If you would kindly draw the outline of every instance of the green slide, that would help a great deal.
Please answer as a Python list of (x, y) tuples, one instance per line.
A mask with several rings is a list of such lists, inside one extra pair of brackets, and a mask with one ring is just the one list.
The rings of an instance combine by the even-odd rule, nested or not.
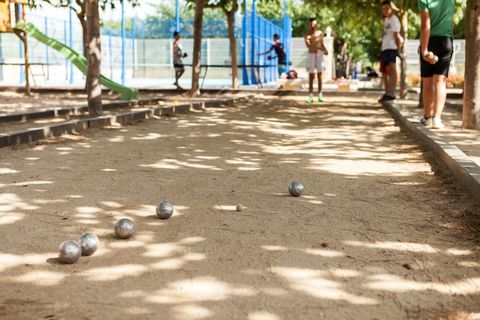
[[(25, 32), (40, 42), (51, 47), (61, 53), (79, 69), (86, 76), (88, 67), (87, 59), (82, 55), (54, 39), (48, 37), (39, 30), (31, 23), (18, 22), (15, 28)], [(122, 100), (129, 100), (136, 99), (138, 95), (138, 90), (123, 86), (109, 79), (102, 75), (101, 78), (101, 84), (110, 89), (120, 94)]]

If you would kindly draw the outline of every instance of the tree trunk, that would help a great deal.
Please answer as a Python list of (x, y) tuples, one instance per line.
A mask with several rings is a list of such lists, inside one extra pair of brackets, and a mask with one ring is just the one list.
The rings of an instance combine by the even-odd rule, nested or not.
[(466, 61), (465, 70), (464, 93), (463, 122), (463, 128), (476, 129), (480, 129), (480, 0), (468, 0), (467, 3), (466, 30)]
[(101, 95), (102, 93), (100, 81), (101, 55), (100, 29), (99, 8), (99, 0), (86, 0), (87, 30), (87, 48), (88, 64), (87, 81), (86, 85), (88, 97), (88, 107), (90, 116), (100, 115), (102, 111), (102, 104)]
[(407, 96), (408, 91), (407, 80), (407, 52), (408, 30), (408, 12), (405, 4), (403, 0), (402, 4), (403, 8), (400, 12), (401, 30), (401, 34), (404, 39), (404, 43), (400, 49), (399, 47), (399, 51), (401, 58), (401, 62), (400, 85), (400, 98), (404, 100)]
[(231, 59), (232, 73), (232, 89), (238, 89), (239, 84), (238, 79), (237, 46), (235, 35), (235, 25), (234, 27), (235, 19), (235, 11), (226, 11), (228, 26), (229, 39)]
[(195, 5), (194, 28), (194, 42), (192, 60), (192, 81), (191, 96), (200, 96), (200, 91), (199, 82), (201, 70), (201, 60), (200, 62), (201, 54), (202, 31), (203, 21), (203, 15), (205, 0), (195, 0)]
[(88, 50), (87, 46), (88, 46), (87, 25), (86, 6), (86, 2), (87, 0), (83, 1), (77, 1), (77, 4), (81, 7), (80, 11), (76, 11), (76, 14), (80, 22), (82, 29), (83, 50), (83, 54), (88, 60)]

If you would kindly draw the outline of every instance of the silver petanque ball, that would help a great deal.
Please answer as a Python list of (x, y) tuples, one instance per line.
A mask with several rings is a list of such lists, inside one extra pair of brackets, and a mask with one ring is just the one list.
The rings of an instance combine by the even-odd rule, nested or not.
[(294, 197), (300, 197), (304, 190), (304, 186), (302, 183), (298, 182), (291, 182), (288, 186), (288, 188), (290, 195)]
[(171, 217), (174, 212), (174, 207), (171, 203), (167, 202), (161, 202), (156, 208), (156, 212), (157, 216), (161, 219), (167, 219)]
[(115, 234), (118, 238), (123, 239), (127, 239), (131, 237), (134, 234), (135, 230), (135, 226), (134, 222), (129, 219), (124, 218), (117, 221), (114, 228), (115, 230)]
[(99, 240), (98, 236), (92, 233), (83, 233), (80, 238), (81, 254), (84, 256), (89, 256), (93, 254), (98, 248), (99, 244)]
[(67, 264), (71, 264), (76, 263), (79, 259), (81, 255), (81, 248), (78, 242), (76, 241), (71, 240), (67, 240), (67, 241), (62, 242), (60, 246), (59, 247), (59, 256), (58, 258), (61, 263)]

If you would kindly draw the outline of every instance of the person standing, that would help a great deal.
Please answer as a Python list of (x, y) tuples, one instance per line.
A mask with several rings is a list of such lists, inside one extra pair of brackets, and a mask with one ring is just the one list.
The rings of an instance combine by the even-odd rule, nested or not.
[(274, 34), (273, 37), (274, 44), (272, 45), (270, 49), (264, 52), (259, 53), (258, 55), (264, 55), (270, 53), (271, 51), (275, 51), (276, 57), (274, 57), (268, 56), (267, 60), (272, 60), (273, 58), (277, 58), (278, 60), (278, 75), (280, 76), (285, 73), (286, 75), (287, 71), (287, 67), (286, 54), (284, 49), (284, 45), (280, 42), (280, 38), (278, 34)]
[(400, 35), (401, 25), (399, 18), (394, 14), (394, 10), (398, 12), (398, 9), (393, 2), (386, 0), (382, 2), (383, 33), (380, 60), (381, 67), (380, 69), (382, 73), (385, 91), (384, 95), (380, 98), (379, 102), (392, 101), (396, 99), (397, 74), (396, 61), (399, 50), (403, 44), (403, 37)]
[(179, 84), (178, 82), (180, 78), (184, 73), (185, 72), (185, 68), (183, 62), (183, 58), (187, 57), (187, 53), (183, 53), (183, 47), (180, 41), (181, 37), (180, 33), (176, 31), (173, 34), (174, 39), (173, 44), (173, 61), (175, 73), (175, 80), (174, 84), (177, 88), (178, 89), (182, 90), (183, 89)]
[(323, 40), (324, 34), (319, 30), (317, 30), (318, 23), (315, 17), (309, 20), (309, 31), (304, 37), (305, 43), (307, 47), (308, 51), (307, 62), (307, 71), (309, 74), (309, 95), (307, 99), (307, 103), (313, 103), (313, 83), (316, 73), (318, 80), (318, 101), (323, 103), (322, 84), (322, 76), (324, 65), (323, 66), (324, 54), (328, 55), (328, 52), (324, 45)]
[(428, 127), (435, 129), (442, 129), (444, 126), (441, 119), (447, 96), (446, 87), (446, 82), (453, 53), (453, 17), (455, 9), (455, 0), (418, 0), (418, 6), (420, 11), (421, 21), (421, 30), (420, 34), (421, 44), (420, 52), (421, 58), (421, 74), (423, 82), (423, 91), (424, 113), (420, 120), (421, 123)]

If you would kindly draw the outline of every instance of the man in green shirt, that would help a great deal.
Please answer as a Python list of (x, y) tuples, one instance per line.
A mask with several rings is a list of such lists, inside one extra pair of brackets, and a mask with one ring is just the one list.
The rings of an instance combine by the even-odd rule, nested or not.
[(421, 74), (423, 81), (423, 90), (424, 116), (419, 120), (426, 126), (435, 129), (440, 129), (444, 127), (441, 118), (446, 99), (446, 79), (448, 75), (451, 60), (453, 52), (453, 18), (455, 6), (455, 0), (418, 0), (418, 4), (421, 18), (421, 32), (420, 36), (421, 44)]

